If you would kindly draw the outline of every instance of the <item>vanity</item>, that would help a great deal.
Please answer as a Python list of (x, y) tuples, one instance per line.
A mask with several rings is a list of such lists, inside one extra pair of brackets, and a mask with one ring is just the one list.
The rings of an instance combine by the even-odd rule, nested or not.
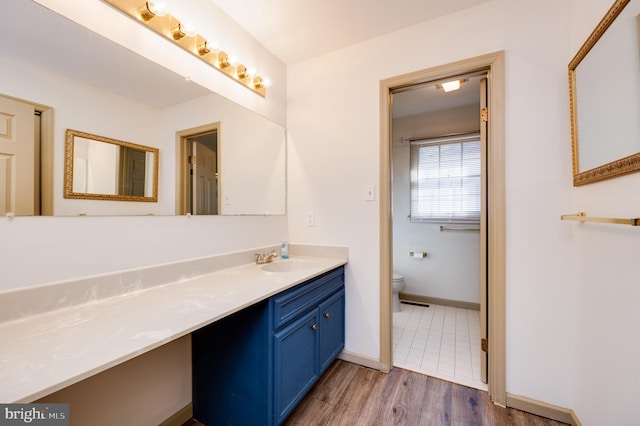
[(210, 425), (229, 425), (233, 424), (262, 425), (280, 424), (332, 363), (344, 346), (344, 268), (341, 266), (194, 332), (192, 336), (193, 364), (193, 414), (196, 419)]
[[(256, 265), (253, 259), (256, 252), (274, 249), (268, 247), (178, 262), (7, 293), (0, 296), (0, 337), (12, 345), (0, 345), (0, 402), (32, 402), (188, 335), (192, 338), (194, 411), (201, 410), (202, 404), (210, 410), (227, 410), (227, 404), (210, 398), (214, 384), (241, 378), (252, 401), (261, 398), (261, 424), (275, 424), (285, 417), (344, 347), (344, 266), (347, 262), (347, 248), (341, 247), (292, 245), (293, 258), (287, 260), (279, 259), (269, 265)], [(271, 418), (268, 410), (278, 407), (278, 418)]]

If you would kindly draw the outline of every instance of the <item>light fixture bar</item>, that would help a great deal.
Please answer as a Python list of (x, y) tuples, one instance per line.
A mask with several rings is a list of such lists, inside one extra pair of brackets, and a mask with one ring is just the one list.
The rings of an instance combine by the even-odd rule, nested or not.
[(189, 35), (184, 29), (184, 24), (170, 14), (154, 14), (153, 9), (148, 2), (141, 0), (102, 0), (154, 31), (172, 43), (179, 46), (232, 79), (263, 97), (266, 97), (266, 89), (263, 78), (256, 76), (250, 79), (243, 64), (232, 64), (229, 59), (228, 54), (220, 50), (211, 48), (206, 39), (199, 34)]

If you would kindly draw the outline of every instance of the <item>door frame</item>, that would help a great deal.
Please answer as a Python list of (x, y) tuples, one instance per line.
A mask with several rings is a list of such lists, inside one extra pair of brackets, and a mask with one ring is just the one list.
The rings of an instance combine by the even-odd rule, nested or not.
[(495, 403), (506, 406), (506, 252), (505, 165), (504, 157), (505, 145), (505, 110), (504, 106), (505, 92), (504, 50), (386, 79), (380, 82), (380, 238), (380, 371), (389, 372), (393, 366), (392, 359), (392, 260), (391, 161), (391, 92), (394, 87), (433, 80), (486, 68), (489, 81), (489, 116), (487, 166), (487, 197), (488, 201), (487, 234), (488, 280), (487, 287), (488, 379), (489, 395)]
[[(186, 166), (190, 150), (187, 139), (210, 132), (216, 131), (218, 135), (218, 144), (217, 157), (218, 171), (220, 167), (221, 149), (221, 122), (216, 122), (182, 130), (176, 132), (176, 194), (175, 215), (184, 215), (189, 209), (190, 196), (189, 195), (189, 189), (190, 181), (189, 170)], [(222, 193), (221, 192), (222, 179), (218, 179), (218, 194)], [(220, 208), (221, 204), (218, 199), (218, 214), (221, 214)]]

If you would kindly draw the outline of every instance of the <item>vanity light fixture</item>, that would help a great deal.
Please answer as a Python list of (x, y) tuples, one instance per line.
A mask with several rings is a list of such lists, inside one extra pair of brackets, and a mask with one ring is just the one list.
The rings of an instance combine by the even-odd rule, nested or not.
[(140, 16), (145, 22), (151, 19), (156, 16), (165, 16), (167, 13), (167, 9), (166, 4), (162, 1), (150, 1), (152, 0), (146, 2), (144, 6), (140, 11)]
[(232, 65), (227, 54), (223, 51), (221, 51), (216, 55), (218, 56), (217, 61), (218, 65), (220, 69), (225, 69), (231, 66)]
[(241, 64), (236, 67), (237, 74), (237, 78), (241, 80), (243, 80), (249, 77), (249, 75), (247, 69), (244, 65)]
[(203, 56), (211, 52), (211, 50), (209, 47), (207, 42), (206, 41), (199, 46), (198, 47), (198, 54), (201, 56)]
[(172, 38), (177, 41), (187, 35), (186, 32), (187, 31), (184, 31), (181, 24), (178, 24), (178, 26), (174, 28), (171, 32)]
[(270, 87), (271, 83), (269, 79), (264, 79), (259, 76), (257, 76), (253, 78), (253, 86), (258, 89)]
[(258, 76), (253, 69), (247, 69), (235, 56), (231, 56), (219, 48), (216, 42), (210, 42), (197, 33), (193, 25), (187, 21), (183, 23), (167, 12), (166, 4), (162, 1), (147, 1), (141, 7), (141, 0), (103, 0), (135, 20), (191, 53), (224, 74), (263, 97), (266, 97), (266, 89), (270, 84), (268, 79)]

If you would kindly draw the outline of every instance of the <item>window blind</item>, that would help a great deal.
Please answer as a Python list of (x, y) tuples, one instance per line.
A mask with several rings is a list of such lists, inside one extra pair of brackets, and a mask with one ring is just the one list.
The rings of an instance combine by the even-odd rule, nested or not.
[(476, 133), (450, 137), (417, 140), (411, 141), (410, 156), (410, 166), (411, 222), (418, 222), (479, 223), (480, 219), (481, 174), (481, 156), (480, 135)]

